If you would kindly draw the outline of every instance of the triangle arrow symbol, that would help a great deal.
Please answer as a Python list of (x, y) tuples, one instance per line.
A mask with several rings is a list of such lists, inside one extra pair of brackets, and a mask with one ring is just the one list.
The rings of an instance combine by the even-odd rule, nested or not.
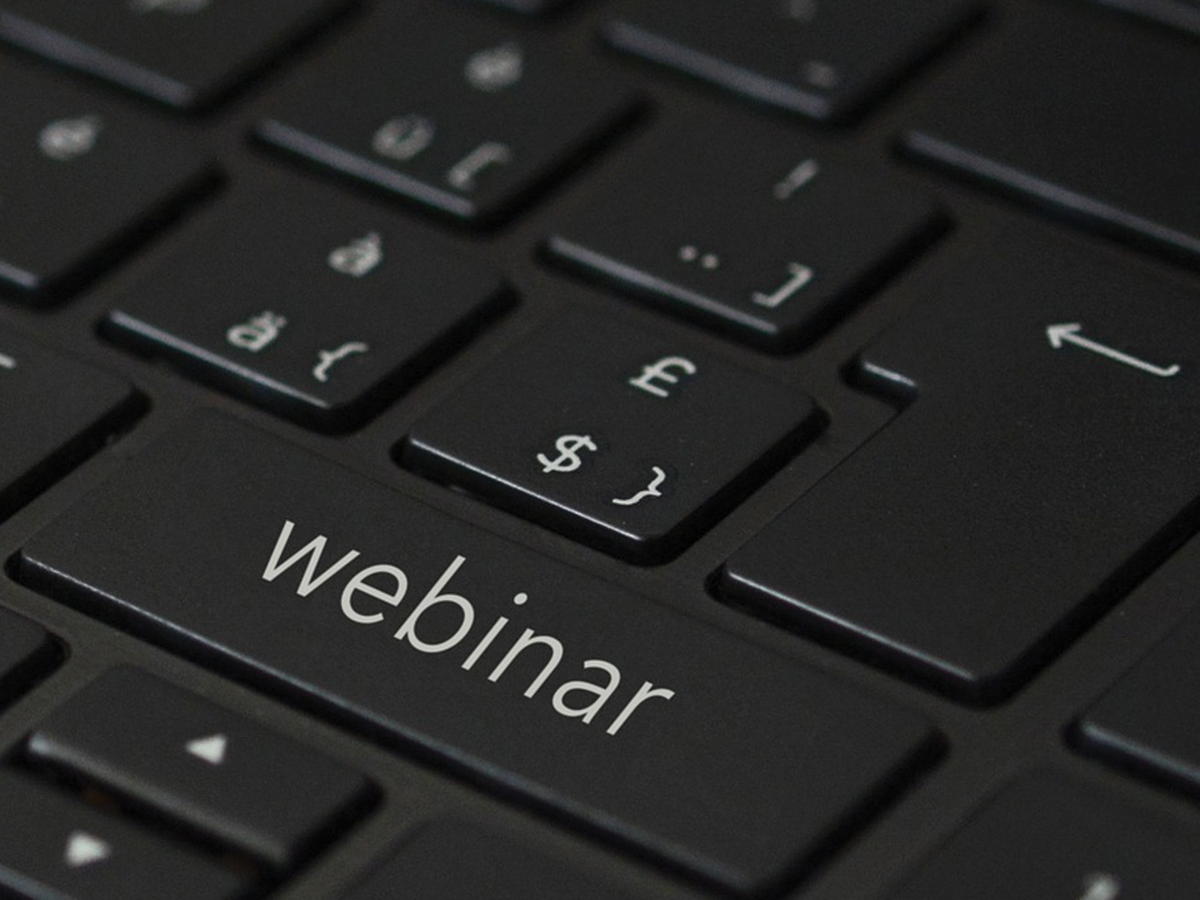
[(86, 832), (76, 831), (69, 836), (65, 854), (65, 861), (70, 868), (79, 868), (94, 864), (108, 859), (112, 853), (112, 847), (106, 842)]
[(213, 766), (219, 766), (224, 762), (228, 747), (228, 738), (224, 733), (195, 739), (186, 744), (185, 749), (190, 754)]

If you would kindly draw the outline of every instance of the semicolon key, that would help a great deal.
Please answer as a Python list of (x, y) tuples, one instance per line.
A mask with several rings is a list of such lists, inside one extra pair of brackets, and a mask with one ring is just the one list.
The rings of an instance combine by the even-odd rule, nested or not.
[(930, 198), (884, 173), (860, 169), (831, 156), (828, 146), (802, 141), (784, 129), (730, 117), (710, 117), (665, 131), (624, 164), (622, 181), (554, 231), (545, 245), (550, 258), (566, 268), (677, 315), (700, 322), (734, 339), (779, 353), (807, 345), (911, 261), (945, 228), (945, 219)]
[(922, 302), (860, 355), (855, 374), (865, 388), (899, 397), (904, 406), (894, 420), (729, 559), (720, 577), (721, 594), (854, 652), (885, 662), (966, 700), (993, 700), (1013, 690), (1162, 560), (1184, 529), (1195, 529), (1200, 475), (1200, 302), (1188, 290), (1091, 249), (1002, 232), (985, 256), (961, 249), (932, 282), (909, 286)]

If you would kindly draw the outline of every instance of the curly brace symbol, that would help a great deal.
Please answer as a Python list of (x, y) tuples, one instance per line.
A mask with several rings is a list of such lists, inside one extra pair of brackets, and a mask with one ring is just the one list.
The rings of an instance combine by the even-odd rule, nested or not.
[(661, 497), (660, 486), (666, 481), (667, 475), (661, 468), (655, 466), (651, 468), (654, 473), (654, 478), (647, 488), (639, 492), (629, 499), (613, 499), (611, 503), (621, 506), (633, 506), (650, 497)]

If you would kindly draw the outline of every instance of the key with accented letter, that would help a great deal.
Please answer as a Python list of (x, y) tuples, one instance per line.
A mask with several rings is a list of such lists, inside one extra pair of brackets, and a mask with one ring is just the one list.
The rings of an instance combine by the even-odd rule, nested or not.
[(184, 371), (272, 411), (320, 429), (341, 430), (361, 423), (468, 339), (479, 326), (505, 306), (506, 292), (497, 274), (446, 239), (426, 234), (369, 204), (312, 185), (285, 183), (244, 197), (221, 212), (214, 223), (185, 250), (124, 293), (103, 324), (108, 337), (142, 352), (167, 358)]
[(748, 893), (777, 884), (887, 799), (937, 748), (924, 721), (831, 679), (455, 519), (240, 423), (207, 412), (183, 423), (28, 543), (21, 553), (18, 577), (37, 588), (293, 699), (389, 744), (437, 757), (452, 770), (530, 802), (733, 891)]
[(402, 447), (402, 461), (413, 469), (480, 494), (491, 501), (619, 555), (647, 562), (674, 553), (732, 504), (743, 497), (819, 431), (824, 419), (810, 399), (720, 360), (681, 341), (639, 331), (612, 317), (574, 312), (554, 320), (495, 362), (490, 372), (474, 379), (441, 407), (416, 423)]
[(1004, 233), (989, 237), (993, 252), (949, 259), (934, 282), (909, 285), (912, 295), (925, 300), (861, 355), (856, 371), (864, 386), (899, 397), (906, 406), (891, 423), (732, 557), (720, 578), (722, 594), (821, 635), (841, 646), (914, 673), (963, 698), (987, 701), (1009, 691), (1166, 557), (1197, 521), (1200, 467), (1200, 303), (1188, 290), (1092, 250)]

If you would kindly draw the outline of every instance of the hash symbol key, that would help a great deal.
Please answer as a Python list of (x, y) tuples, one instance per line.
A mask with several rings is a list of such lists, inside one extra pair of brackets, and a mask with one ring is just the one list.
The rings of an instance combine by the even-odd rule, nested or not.
[(553, 322), (516, 348), (444, 406), (416, 424), (401, 452), (406, 465), (438, 479), (464, 487), (502, 506), (626, 558), (645, 560), (677, 552), (706, 522), (775, 467), (818, 429), (821, 417), (812, 401), (678, 342), (638, 331), (606, 318), (576, 312)]

